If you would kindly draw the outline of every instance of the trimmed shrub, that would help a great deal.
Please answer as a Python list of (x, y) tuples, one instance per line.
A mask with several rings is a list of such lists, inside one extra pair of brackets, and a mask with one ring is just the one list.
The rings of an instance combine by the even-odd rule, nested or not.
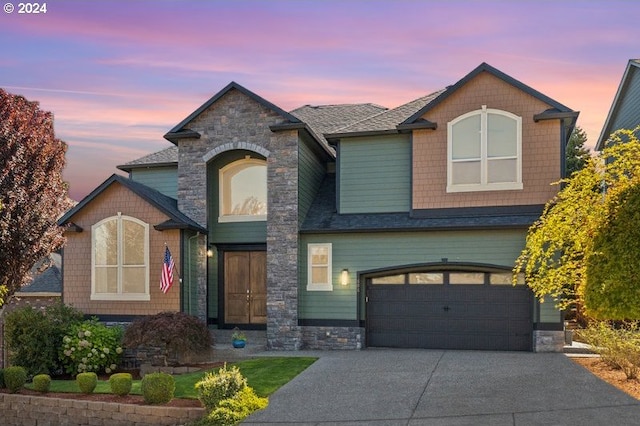
[(11, 364), (23, 366), (30, 376), (41, 373), (57, 374), (62, 372), (62, 366), (58, 359), (58, 350), (63, 344), (62, 339), (69, 325), (82, 321), (83, 314), (77, 310), (60, 303), (49, 307), (45, 310), (40, 310), (29, 307), (21, 308), (7, 314), (5, 318), (5, 337)]
[(169, 402), (173, 399), (176, 385), (175, 384), (175, 379), (170, 374), (159, 372), (157, 373), (152, 373), (145, 375), (141, 382), (141, 390), (145, 403), (152, 404), (165, 404)]
[(99, 372), (103, 371), (108, 374), (117, 368), (123, 350), (121, 346), (122, 332), (122, 327), (108, 327), (100, 323), (95, 318), (81, 323), (73, 324), (63, 338), (63, 343), (59, 352), (59, 357), (66, 371), (71, 374), (86, 372)]
[(5, 388), (4, 377), (4, 369), (0, 368), (0, 389)]
[(96, 389), (97, 383), (98, 378), (95, 372), (87, 372), (85, 373), (80, 373), (76, 375), (76, 382), (82, 393), (87, 394), (91, 394)]
[(111, 392), (116, 395), (120, 396), (124, 396), (129, 394), (131, 390), (133, 381), (131, 373), (117, 373), (110, 376), (109, 381)]
[(206, 373), (202, 380), (196, 383), (195, 387), (198, 392), (198, 398), (208, 411), (215, 409), (221, 401), (232, 397), (247, 386), (246, 378), (243, 377), (237, 366), (234, 366), (229, 369), (225, 365), (216, 372), (210, 372)]
[(47, 374), (41, 374), (34, 376), (32, 381), (34, 390), (40, 392), (45, 393), (49, 391), (51, 382), (51, 377)]
[(220, 401), (219, 406), (209, 413), (206, 417), (210, 424), (215, 425), (234, 425), (239, 423), (253, 412), (267, 407), (269, 399), (258, 397), (251, 387), (245, 387), (237, 393), (234, 397)]
[(183, 355), (201, 352), (209, 349), (213, 343), (211, 335), (205, 322), (194, 316), (181, 312), (164, 312), (136, 320), (128, 326), (124, 334), (123, 343), (127, 348), (134, 349), (143, 346), (156, 347), (162, 349), (165, 367), (169, 358), (179, 359)]
[(4, 376), (5, 384), (8, 389), (10, 393), (15, 393), (22, 389), (25, 384), (27, 380), (27, 373), (26, 369), (20, 366), (13, 366), (5, 368), (4, 372)]

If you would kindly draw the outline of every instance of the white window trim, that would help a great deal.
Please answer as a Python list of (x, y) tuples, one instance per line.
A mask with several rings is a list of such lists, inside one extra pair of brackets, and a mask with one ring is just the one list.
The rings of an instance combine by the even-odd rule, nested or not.
[[(332, 274), (332, 243), (309, 243), (307, 246), (307, 291), (333, 291)], [(322, 247), (327, 249), (328, 255), (327, 273), (328, 283), (312, 283), (312, 249), (317, 247)]]
[(239, 160), (230, 163), (220, 169), (218, 178), (219, 184), (219, 212), (218, 223), (241, 222), (266, 221), (267, 217), (266, 215), (225, 215), (221, 212), (225, 211), (224, 188), (224, 175), (228, 170), (244, 164), (251, 164), (265, 166), (267, 165), (265, 160), (253, 158), (247, 158)]
[[(102, 220), (92, 226), (91, 249), (91, 293), (90, 300), (132, 301), (150, 301), (149, 280), (149, 225), (138, 219), (118, 213), (118, 215), (109, 217)], [(122, 293), (122, 271), (123, 267), (122, 258), (122, 224), (123, 220), (129, 220), (143, 226), (145, 231), (144, 243), (145, 277), (145, 293)], [(95, 271), (96, 266), (95, 251), (95, 241), (96, 229), (104, 223), (112, 220), (117, 220), (117, 226), (118, 262), (117, 266), (118, 270), (117, 279), (119, 293), (95, 293), (96, 283)]]
[[(497, 109), (488, 108), (483, 104), (482, 108), (462, 115), (447, 123), (447, 184), (446, 193), (481, 191), (523, 190), (522, 175), (522, 118), (509, 112)], [(491, 183), (487, 182), (488, 176), (488, 165), (489, 161), (487, 153), (487, 114), (490, 113), (508, 117), (516, 121), (516, 182), (509, 182)], [(453, 127), (457, 122), (475, 115), (481, 115), (481, 184), (453, 184), (453, 172), (452, 168), (453, 160)], [(494, 158), (497, 160), (501, 158)]]

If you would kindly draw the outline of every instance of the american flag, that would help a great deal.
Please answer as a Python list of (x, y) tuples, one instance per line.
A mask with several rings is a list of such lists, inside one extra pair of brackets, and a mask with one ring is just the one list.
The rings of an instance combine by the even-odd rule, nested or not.
[(174, 261), (168, 246), (164, 248), (165, 250), (164, 260), (162, 269), (161, 278), (160, 288), (163, 293), (167, 293), (171, 287), (173, 283), (173, 271), (175, 266)]

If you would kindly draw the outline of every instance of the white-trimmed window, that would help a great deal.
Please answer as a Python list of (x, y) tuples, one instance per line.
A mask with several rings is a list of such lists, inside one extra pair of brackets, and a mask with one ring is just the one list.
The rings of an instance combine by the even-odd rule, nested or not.
[(487, 191), (492, 190), (517, 190), (523, 188), (522, 179), (522, 121), (520, 117), (506, 111), (488, 108), (484, 104), (481, 109), (467, 113), (456, 118), (448, 123), (448, 171), (447, 192)]
[(312, 291), (333, 291), (332, 278), (332, 243), (314, 243), (308, 245), (308, 271), (307, 290)]
[(219, 170), (219, 222), (265, 221), (267, 214), (267, 170), (266, 161), (247, 157), (244, 159), (235, 161)]
[(91, 300), (122, 300), (145, 301), (150, 300), (149, 285), (149, 225), (135, 218), (119, 214), (108, 218), (97, 223), (92, 226), (92, 267)]

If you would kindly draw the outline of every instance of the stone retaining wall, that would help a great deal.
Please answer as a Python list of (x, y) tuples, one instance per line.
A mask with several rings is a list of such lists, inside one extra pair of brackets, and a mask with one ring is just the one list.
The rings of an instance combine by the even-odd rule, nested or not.
[(185, 408), (124, 404), (43, 397), (27, 395), (0, 393), (0, 413), (2, 413), (1, 424), (9, 426), (18, 425), (32, 426), (49, 425), (63, 425), (130, 426), (181, 425), (199, 418), (203, 416), (205, 412), (203, 408)]

